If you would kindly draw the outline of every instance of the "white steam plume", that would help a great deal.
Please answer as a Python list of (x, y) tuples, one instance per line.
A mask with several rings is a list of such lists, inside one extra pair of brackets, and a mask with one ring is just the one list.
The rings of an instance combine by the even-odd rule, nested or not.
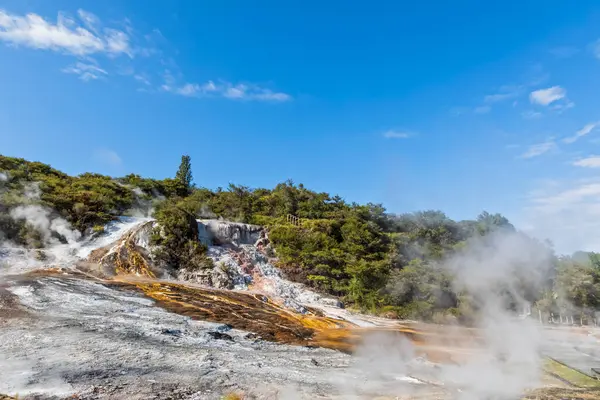
[(126, 215), (137, 218), (147, 218), (153, 215), (155, 207), (155, 205), (159, 202), (166, 200), (166, 197), (159, 193), (157, 190), (153, 189), (151, 191), (151, 196), (147, 195), (142, 189), (138, 187), (134, 187), (123, 185), (123, 186), (131, 188), (132, 191), (135, 197), (135, 202), (131, 209), (126, 211)]
[[(38, 231), (42, 236), (44, 244), (51, 245), (60, 243), (56, 236), (63, 237), (69, 244), (73, 244), (81, 238), (81, 233), (71, 227), (70, 223), (61, 217), (54, 215), (50, 209), (36, 204), (20, 205), (9, 212), (12, 219), (19, 220), (24, 220)], [(30, 201), (35, 202), (40, 200), (41, 190), (38, 182), (32, 182), (24, 185), (23, 192), (24, 197)]]
[(13, 219), (22, 219), (34, 227), (42, 236), (45, 244), (58, 244), (59, 240), (54, 237), (53, 232), (63, 237), (71, 245), (81, 238), (81, 234), (78, 230), (73, 230), (68, 221), (60, 217), (53, 217), (50, 210), (38, 205), (29, 205), (25, 206), (19, 206), (9, 212)]
[[(519, 233), (510, 231), (500, 231), (470, 242), (462, 252), (443, 263), (443, 267), (454, 275), (455, 288), (458, 293), (468, 293), (474, 304), (475, 337), (459, 336), (466, 334), (465, 329), (451, 326), (438, 326), (451, 350), (453, 338), (468, 345), (473, 351), (457, 364), (439, 364), (434, 368), (425, 360), (419, 360), (412, 343), (407, 340), (391, 336), (381, 336), (374, 340), (365, 340), (358, 350), (352, 367), (354, 380), (342, 375), (334, 383), (347, 398), (368, 394), (404, 396), (416, 394), (418, 388), (430, 390), (441, 390), (459, 400), (469, 400), (519, 398), (526, 390), (540, 386), (543, 359), (541, 353), (543, 342), (542, 329), (533, 318), (523, 318), (522, 309), (527, 310), (553, 268), (551, 252), (539, 243)], [(420, 385), (410, 381), (414, 377), (428, 383)]]
[(459, 399), (473, 400), (491, 397), (505, 398), (518, 397), (526, 390), (538, 386), (540, 382), (542, 362), (540, 347), (542, 343), (542, 333), (540, 327), (531, 319), (519, 318), (518, 313), (529, 308), (530, 303), (541, 288), (553, 266), (551, 252), (539, 243), (518, 232), (501, 230), (470, 242), (466, 249), (445, 264), (455, 275), (456, 290), (468, 292), (476, 302), (475, 324), (483, 340), (483, 348), (463, 365), (443, 368), (442, 378), (446, 381), (453, 382), (463, 389)]

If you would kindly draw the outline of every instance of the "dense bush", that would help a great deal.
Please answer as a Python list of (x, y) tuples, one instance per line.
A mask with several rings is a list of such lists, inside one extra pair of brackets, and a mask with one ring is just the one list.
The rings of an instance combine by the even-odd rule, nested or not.
[(194, 270), (206, 268), (212, 268), (212, 263), (210, 259), (206, 257), (206, 247), (201, 244), (198, 240), (198, 226), (195, 216), (181, 208), (174, 201), (164, 201), (157, 209), (154, 215), (158, 224), (153, 231), (151, 239), (151, 244), (155, 245), (154, 255), (157, 261), (176, 269), (183, 268), (190, 270)]

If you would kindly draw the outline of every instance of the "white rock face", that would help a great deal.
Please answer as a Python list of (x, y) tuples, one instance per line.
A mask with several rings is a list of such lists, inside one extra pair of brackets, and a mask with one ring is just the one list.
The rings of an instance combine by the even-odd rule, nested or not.
[(263, 228), (260, 226), (213, 219), (206, 219), (204, 220), (198, 220), (199, 240), (203, 243), (208, 246), (215, 244), (219, 245), (232, 244), (236, 246), (244, 244), (254, 244), (258, 239)]
[(280, 271), (274, 264), (278, 260), (269, 258), (260, 250), (269, 243), (266, 232), (261, 226), (218, 220), (198, 220), (199, 238), (208, 248), (208, 255), (219, 269), (226, 271), (231, 279), (233, 288), (239, 290), (252, 290), (261, 292), (274, 298), (279, 299), (287, 306), (299, 312), (306, 312), (306, 308), (302, 304), (314, 306), (323, 305), (334, 306), (338, 303), (336, 299), (327, 297), (312, 291), (302, 284), (290, 282), (283, 278)]

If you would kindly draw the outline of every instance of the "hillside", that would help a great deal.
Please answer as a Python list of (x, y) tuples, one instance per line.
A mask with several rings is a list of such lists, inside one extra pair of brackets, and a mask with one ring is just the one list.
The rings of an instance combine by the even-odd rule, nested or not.
[(437, 210), (394, 215), (375, 204), (359, 205), (285, 181), (272, 189), (253, 189), (231, 185), (225, 191), (192, 186), (191, 160), (184, 156), (174, 179), (154, 180), (132, 175), (119, 179), (90, 173), (72, 177), (43, 164), (1, 156), (0, 329), (0, 393), (35, 399), (239, 399), (508, 398), (573, 395), (594, 398), (598, 387), (592, 371), (598, 361), (596, 320), (600, 256), (579, 252), (571, 257), (556, 257), (550, 248), (518, 231), (502, 215), (483, 213), (472, 221), (453, 221)]
[(380, 204), (349, 204), (338, 196), (315, 192), (289, 180), (269, 189), (232, 185), (214, 190), (191, 185), (191, 162), (185, 156), (176, 177), (162, 180), (144, 178), (133, 174), (118, 178), (88, 173), (77, 176), (69, 176), (43, 163), (0, 156), (0, 239), (5, 247), (43, 248), (59, 243), (72, 242), (101, 231), (106, 223), (124, 215), (153, 215), (162, 227), (162, 235), (152, 235), (158, 249), (153, 256), (176, 268), (212, 268), (190, 219), (209, 217), (267, 226), (270, 243), (278, 261), (277, 265), (289, 279), (306, 284), (318, 291), (338, 297), (353, 307), (394, 318), (414, 318), (441, 322), (454, 320), (470, 323), (480, 304), (472, 290), (456, 283), (456, 261), (469, 254), (468, 265), (473, 257), (494, 269), (499, 247), (506, 246), (505, 236), (526, 250), (528, 256), (511, 259), (511, 273), (526, 276), (540, 264), (547, 266), (544, 281), (532, 283), (523, 278), (521, 287), (508, 290), (508, 307), (516, 307), (516, 300), (525, 300), (545, 314), (567, 314), (580, 318), (593, 318), (600, 303), (600, 263), (596, 255), (579, 254), (572, 257), (556, 257), (546, 245), (518, 231), (502, 215), (483, 212), (473, 220), (454, 221), (440, 211), (429, 210), (398, 215), (389, 214)]

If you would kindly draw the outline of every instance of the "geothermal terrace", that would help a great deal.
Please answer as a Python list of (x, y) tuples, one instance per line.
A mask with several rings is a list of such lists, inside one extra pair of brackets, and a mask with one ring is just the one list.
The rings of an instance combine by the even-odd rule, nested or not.
[(18, 249), (3, 249), (3, 271), (0, 285), (0, 392), (8, 398), (65, 399), (392, 399), (515, 399), (515, 392), (528, 398), (600, 398), (592, 368), (600, 368), (599, 333), (594, 327), (539, 327), (529, 320), (506, 320), (501, 324), (475, 329), (390, 320), (354, 313), (341, 307), (337, 300), (313, 292), (299, 284), (287, 281), (262, 250), (268, 240), (261, 227), (210, 220), (199, 220), (200, 239), (209, 246), (209, 253), (218, 267), (211, 273), (165, 271), (151, 264), (148, 235), (153, 221), (125, 218), (107, 228), (108, 233), (75, 247), (52, 248), (43, 262)]

